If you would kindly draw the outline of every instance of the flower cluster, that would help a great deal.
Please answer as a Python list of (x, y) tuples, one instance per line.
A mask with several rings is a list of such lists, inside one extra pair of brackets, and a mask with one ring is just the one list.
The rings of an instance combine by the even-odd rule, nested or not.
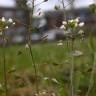
[(84, 33), (83, 30), (79, 29), (84, 26), (84, 22), (80, 22), (79, 17), (77, 18), (65, 21), (63, 21), (61, 26), (59, 27), (62, 29), (64, 29), (64, 35), (67, 35), (73, 37), (73, 36), (82, 35)]
[(68, 28), (73, 29), (79, 27), (80, 27), (84, 26), (84, 22), (79, 22), (79, 18), (75, 18), (77, 19), (73, 19), (66, 21), (68, 22), (64, 21), (63, 20), (61, 27), (59, 28), (64, 28), (66, 30), (70, 29)]
[(0, 32), (1, 34), (4, 29), (8, 29), (11, 25), (15, 25), (15, 21), (14, 23), (13, 19), (9, 18), (8, 20), (3, 17), (0, 19)]

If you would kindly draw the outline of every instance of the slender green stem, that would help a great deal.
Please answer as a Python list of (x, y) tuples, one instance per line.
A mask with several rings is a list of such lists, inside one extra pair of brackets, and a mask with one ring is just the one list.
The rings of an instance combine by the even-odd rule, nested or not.
[[(70, 89), (71, 93), (70, 91), (70, 96), (74, 96), (74, 80), (73, 82), (74, 78), (74, 58), (73, 54), (72, 55), (72, 59), (71, 57), (72, 62), (71, 62), (70, 75), (70, 87), (71, 91)], [(74, 40), (72, 38), (72, 42), (70, 43), (72, 43), (71, 48), (72, 53), (74, 52)]]
[(73, 81), (74, 69), (74, 57), (72, 55), (72, 61), (70, 73), (70, 82), (71, 92), (71, 96), (74, 96), (74, 92)]
[(28, 26), (28, 30), (27, 34), (28, 32), (27, 36), (27, 40), (29, 48), (29, 52), (31, 56), (32, 63), (34, 68), (35, 77), (36, 83), (36, 91), (38, 95), (39, 92), (38, 79), (38, 78), (37, 74), (38, 76), (37, 69), (34, 59), (33, 52), (31, 46), (31, 41), (30, 34), (32, 30), (31, 31), (32, 27), (33, 16), (34, 10), (34, 0), (32, 2), (32, 7), (29, 12), (29, 21)]
[(6, 64), (5, 51), (6, 46), (5, 37), (4, 30), (3, 32), (3, 36), (2, 34), (3, 40), (3, 66), (4, 78), (4, 82), (5, 92), (5, 96), (8, 96), (7, 84), (7, 80), (6, 69)]
[(3, 50), (3, 61), (4, 65), (3, 63), (4, 76), (4, 80), (5, 92), (5, 96), (9, 96), (6, 94), (8, 93), (7, 90), (7, 80), (6, 76), (7, 78), (6, 73), (6, 61), (5, 56), (5, 52)]
[(27, 46), (29, 46), (29, 50), (31, 57), (32, 62), (34, 69), (36, 82), (36, 92), (39, 93), (39, 89), (38, 82), (38, 78), (37, 74), (38, 76), (36, 64), (35, 63), (33, 54), (32, 49), (30, 44)]

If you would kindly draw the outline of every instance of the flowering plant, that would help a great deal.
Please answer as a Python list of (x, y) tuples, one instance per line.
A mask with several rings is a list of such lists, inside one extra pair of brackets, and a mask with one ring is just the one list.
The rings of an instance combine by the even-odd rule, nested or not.
[(2, 31), (5, 29), (8, 29), (10, 26), (15, 25), (15, 21), (14, 23), (13, 19), (9, 18), (8, 20), (3, 17), (0, 19), (0, 32), (2, 35)]
[(8, 28), (10, 25), (14, 25), (16, 23), (12, 21), (14, 20), (10, 18), (8, 20), (3, 17), (0, 19), (0, 30), (3, 29), (8, 29)]
[[(64, 35), (66, 35), (70, 37), (71, 35), (73, 38), (73, 34), (75, 36), (82, 34), (81, 35), (84, 33), (83, 30), (79, 29), (81, 30), (79, 30), (77, 29), (84, 26), (84, 22), (80, 22), (79, 18), (77, 16), (77, 18), (65, 21), (63, 21), (61, 26), (59, 27), (62, 29), (64, 29)], [(76, 31), (78, 30), (78, 32)]]

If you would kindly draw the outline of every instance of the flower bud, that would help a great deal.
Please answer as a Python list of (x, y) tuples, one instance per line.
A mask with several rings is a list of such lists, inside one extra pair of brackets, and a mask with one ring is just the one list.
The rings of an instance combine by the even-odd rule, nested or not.
[(10, 17), (8, 21), (8, 22), (12, 23), (13, 21)]
[(79, 27), (83, 27), (84, 26), (84, 22), (80, 22), (82, 23), (79, 23)]
[(2, 17), (1, 21), (4, 22), (6, 21), (4, 17)]

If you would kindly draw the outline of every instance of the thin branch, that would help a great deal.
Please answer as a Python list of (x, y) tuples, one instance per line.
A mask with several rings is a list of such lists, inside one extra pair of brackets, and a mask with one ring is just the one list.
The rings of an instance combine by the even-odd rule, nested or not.
[(28, 25), (24, 23), (23, 23), (18, 19), (14, 18), (14, 22), (15, 21), (25, 26), (26, 27), (28, 27)]
[(72, 4), (73, 2), (72, 0), (70, 3), (65, 6), (65, 8)]
[(62, 2), (64, 13), (64, 21), (66, 21), (66, 10), (64, 0), (62, 0)]

